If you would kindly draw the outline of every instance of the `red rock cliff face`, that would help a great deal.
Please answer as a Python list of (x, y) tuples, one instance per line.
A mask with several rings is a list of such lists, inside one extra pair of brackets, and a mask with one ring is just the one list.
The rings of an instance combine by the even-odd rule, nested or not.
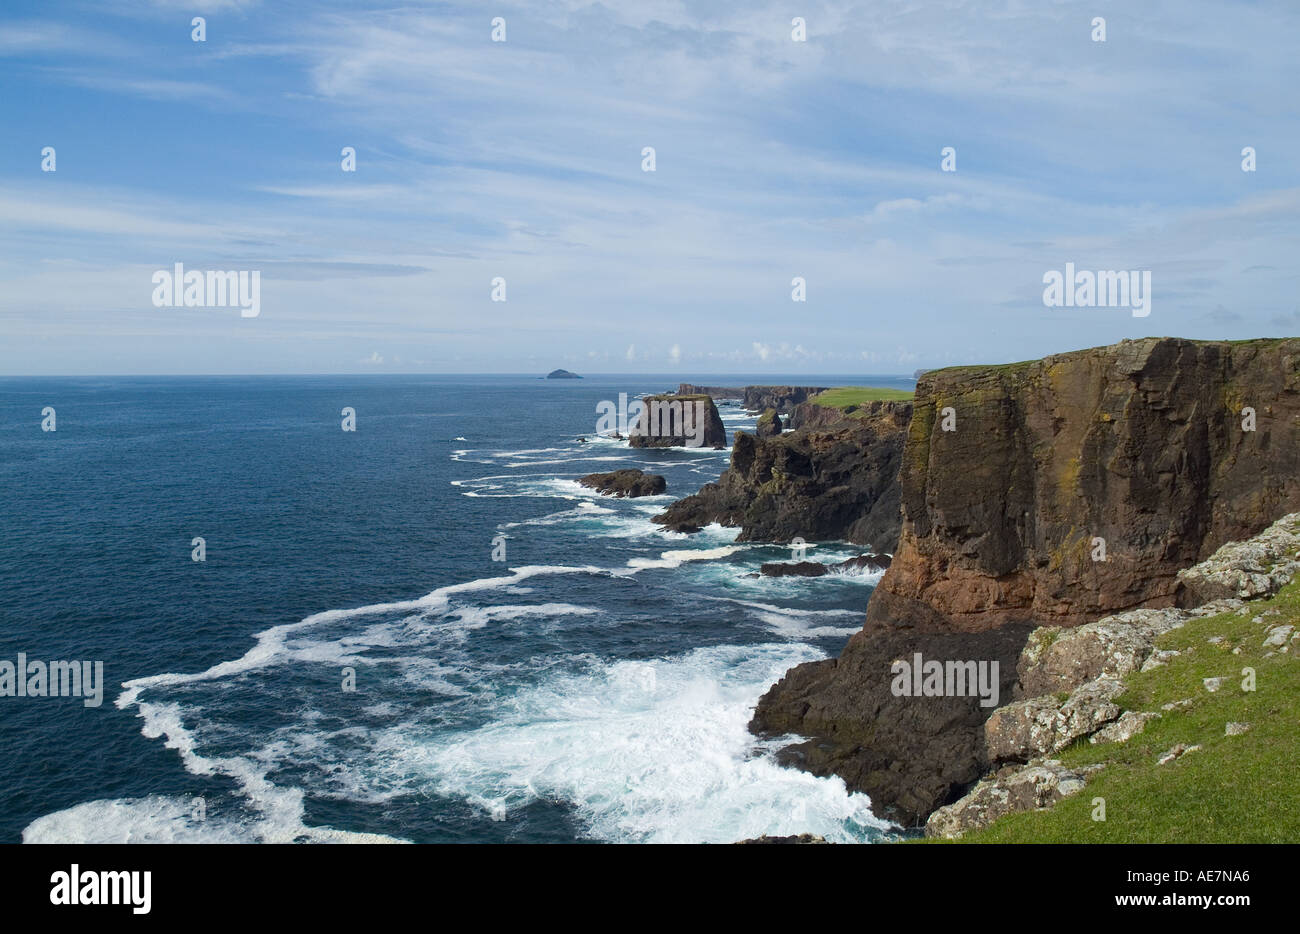
[[(782, 751), (782, 760), (818, 774), (839, 774), (851, 788), (868, 792), (878, 813), (911, 824), (964, 792), (988, 767), (982, 727), (990, 712), (970, 697), (896, 697), (891, 690), (891, 661), (920, 652), (929, 660), (998, 660), (1002, 680), (999, 704), (1014, 700), (1016, 662), (1028, 633), (1039, 624), (1075, 625), (1130, 606), (1165, 606), (1178, 601), (1175, 573), (1207, 557), (1224, 542), (1248, 538), (1300, 506), (1300, 338), (1225, 343), (1147, 338), (1008, 366), (955, 368), (927, 373), (920, 379), (901, 460), (902, 532), (895, 558), (869, 602), (865, 628), (852, 637), (839, 657), (794, 667), (758, 701), (751, 729), (763, 735), (798, 733), (807, 740)], [(1105, 539), (1106, 561), (1093, 561), (1094, 538)], [(1255, 432), (1242, 430), (1245, 407), (1255, 409)], [(944, 431), (945, 414), (955, 417), (955, 431)]]
[[(903, 526), (896, 560), (869, 602), (868, 622), (929, 621), (972, 632), (1014, 621), (1075, 625), (1124, 608), (1175, 603), (1175, 575), (1227, 542), (1249, 537), (1300, 505), (1300, 339), (1224, 343), (1147, 338), (1003, 367), (954, 368), (928, 373), (920, 379), (901, 471)], [(1255, 409), (1256, 431), (1243, 430), (1244, 407)], [(944, 409), (954, 418), (956, 430), (944, 431)], [(1100, 538), (1104, 543), (1106, 561), (1094, 560)]]

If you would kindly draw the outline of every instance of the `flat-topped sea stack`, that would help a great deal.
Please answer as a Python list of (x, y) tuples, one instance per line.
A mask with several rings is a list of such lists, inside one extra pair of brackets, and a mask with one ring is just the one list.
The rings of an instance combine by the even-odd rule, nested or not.
[(921, 374), (901, 460), (901, 535), (893, 561), (869, 600), (865, 628), (851, 638), (839, 658), (796, 666), (759, 701), (751, 727), (761, 734), (797, 733), (810, 739), (783, 752), (784, 760), (820, 774), (839, 774), (852, 788), (868, 792), (877, 811), (909, 824), (953, 799), (985, 772), (983, 725), (990, 712), (971, 697), (895, 697), (890, 690), (892, 661), (920, 652), (928, 659), (999, 660), (1002, 704), (1014, 699), (1016, 664), (1028, 633), (1040, 625), (1074, 626), (1132, 607), (1166, 607), (1184, 600), (1176, 572), (1203, 560), (1226, 542), (1245, 540), (1300, 505), (1300, 338), (1227, 342), (1148, 338), (1011, 365), (949, 368)]
[(629, 445), (634, 448), (671, 447), (708, 447), (718, 449), (726, 447), (726, 431), (713, 399), (705, 394), (678, 394), (668, 393), (648, 396), (642, 398), (642, 408), (636, 423), (629, 430)]

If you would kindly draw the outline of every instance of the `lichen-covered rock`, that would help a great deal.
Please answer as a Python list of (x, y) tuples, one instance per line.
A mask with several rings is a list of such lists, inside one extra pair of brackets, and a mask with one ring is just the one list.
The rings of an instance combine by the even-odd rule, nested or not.
[(995, 820), (1007, 814), (1050, 807), (1063, 798), (1076, 794), (1084, 788), (1088, 775), (1100, 766), (1078, 769), (1065, 768), (1058, 760), (1036, 760), (1026, 765), (1006, 767), (980, 782), (966, 795), (954, 803), (935, 810), (926, 821), (925, 832), (927, 837), (954, 839), (969, 831), (986, 827)]
[(1150, 720), (1159, 718), (1162, 714), (1151, 712), (1142, 712), (1126, 711), (1115, 721), (1106, 725), (1089, 737), (1089, 742), (1093, 744), (1104, 743), (1123, 743), (1144, 731), (1146, 725)]
[(1196, 751), (1200, 749), (1201, 745), (1190, 745), (1179, 743), (1172, 747), (1158, 758), (1157, 765), (1165, 765), (1179, 758), (1188, 753)]
[(1062, 701), (1055, 695), (1045, 695), (1011, 703), (995, 710), (985, 724), (985, 738), (989, 760), (996, 763), (1010, 760), (1023, 761), (1062, 749), (1077, 739), (1092, 733), (1120, 716), (1121, 710), (1112, 700), (1123, 691), (1123, 683), (1114, 678), (1102, 677), (1081, 686)]
[(1031, 634), (1019, 661), (1018, 670), (1024, 695), (1031, 696), (1072, 690), (1077, 686), (1102, 676), (1118, 678), (1140, 669), (1155, 650), (1154, 638), (1184, 623), (1185, 615), (1179, 611), (1154, 609), (1130, 611), (1070, 629), (1043, 627)]
[(1266, 638), (1263, 643), (1263, 647), (1282, 647), (1291, 639), (1294, 628), (1292, 625), (1279, 625), (1269, 630)]
[(1300, 514), (1291, 514), (1281, 518), (1262, 533), (1243, 541), (1230, 542), (1222, 546), (1208, 559), (1177, 574), (1180, 606), (1194, 606), (1229, 597), (1251, 600), (1271, 596), (1292, 579), (1300, 568)]
[(1167, 664), (1171, 659), (1180, 656), (1181, 652), (1177, 650), (1163, 650), (1157, 649), (1151, 654), (1141, 666), (1140, 671), (1145, 673)]

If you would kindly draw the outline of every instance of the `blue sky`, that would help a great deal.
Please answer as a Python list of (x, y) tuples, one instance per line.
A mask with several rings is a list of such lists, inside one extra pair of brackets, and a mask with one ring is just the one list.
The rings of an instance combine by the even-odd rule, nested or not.
[[(104, 4), (7, 1), (0, 16), (0, 374), (392, 372), (542, 372), (558, 366), (593, 373), (899, 373), (951, 363), (1009, 361), (1151, 334), (1232, 339), (1300, 333), (1300, 109), (1295, 51), (1300, 9), (1294, 2), (1171, 2), (678, 2), (402, 4), (133, 0)], [(261, 270), (262, 312), (254, 319), (225, 308), (154, 308), (151, 275), (179, 261), (188, 268)], [(1151, 270), (1152, 314), (1135, 319), (1126, 308), (1045, 308), (1042, 275), (1070, 261), (1081, 269)], [(957, 172), (940, 171), (942, 147), (957, 149)], [(1242, 147), (1257, 149), (1258, 171), (1241, 172)], [(806, 278), (807, 302), (790, 301), (792, 277)], [(193, 16), (206, 17), (206, 43), (190, 40)], [(41, 150), (56, 147), (57, 172), (41, 172)], [(340, 170), (342, 147), (356, 148), (357, 172)], [(491, 302), (491, 280), (505, 277), (508, 301)], [(1106, 17), (1107, 42), (1091, 41), (1094, 16)], [(791, 41), (792, 17), (807, 21), (807, 42)], [(657, 171), (642, 172), (642, 147), (655, 147)], [(494, 16), (506, 19), (506, 42), (490, 41)]]

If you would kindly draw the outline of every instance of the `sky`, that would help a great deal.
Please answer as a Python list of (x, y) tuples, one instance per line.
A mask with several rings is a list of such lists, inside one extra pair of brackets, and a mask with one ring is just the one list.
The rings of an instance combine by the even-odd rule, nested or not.
[[(1006, 362), (1150, 335), (1237, 339), (1300, 334), (1300, 93), (1296, 93), (1300, 3), (1276, 2), (1056, 2), (1052, 0), (608, 2), (339, 3), (141, 0), (94, 3), (5, 1), (0, 26), (0, 374), (543, 373), (560, 366), (582, 373), (901, 373), (954, 363)], [(1043, 276), (1070, 263), (1077, 269), (1151, 272), (1150, 315), (1136, 318), (1126, 307), (1046, 307)], [(259, 314), (245, 318), (237, 307), (157, 307), (154, 275), (179, 263), (186, 269), (259, 272)], [(1242, 171), (1244, 147), (1255, 149), (1255, 171)], [(343, 148), (355, 150), (355, 171), (343, 171)], [(955, 171), (943, 171), (943, 149), (955, 150)], [(194, 41), (193, 17), (204, 17), (204, 42)], [(805, 301), (792, 301), (794, 278), (803, 278)], [(505, 280), (505, 301), (492, 301), (495, 279)]]

